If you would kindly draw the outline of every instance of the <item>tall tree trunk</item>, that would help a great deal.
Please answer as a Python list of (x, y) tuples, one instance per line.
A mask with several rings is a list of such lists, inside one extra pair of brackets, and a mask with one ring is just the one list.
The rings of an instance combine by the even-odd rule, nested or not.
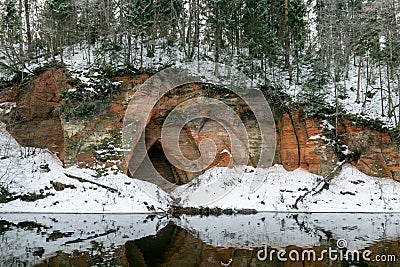
[[(215, 75), (219, 75), (218, 64), (219, 64), (220, 54), (220, 49), (222, 38), (222, 37), (221, 27), (219, 22), (217, 22), (216, 26), (215, 24), (214, 37), (215, 47), (214, 56), (215, 70), (214, 68)], [(217, 5), (216, 14), (213, 14), (218, 18), (219, 18), (221, 10), (220, 9)]]
[(32, 41), (31, 30), (30, 19), (30, 15), (29, 0), (24, 0), (25, 17), (26, 29), (27, 40), (28, 48), (28, 57), (30, 57), (30, 54), (32, 49), (31, 45)]
[(387, 87), (388, 93), (388, 105), (389, 115), (394, 117), (395, 123), (397, 126), (397, 117), (395, 113), (395, 108), (393, 102), (392, 94), (392, 90), (391, 86), (390, 77), (391, 73), (390, 72), (390, 67), (388, 62), (387, 64), (387, 77), (388, 89)]
[(143, 42), (144, 38), (143, 37), (143, 33), (141, 33), (140, 36), (140, 70), (144, 69), (143, 68)]
[(398, 89), (398, 126), (397, 124), (399, 131), (400, 129), (400, 76), (398, 72), (397, 73), (397, 77), (398, 81), (397, 85)]
[(192, 50), (191, 47), (192, 41), (191, 43), (192, 37), (192, 24), (194, 16), (193, 15), (193, 9), (194, 11), (193, 4), (194, 0), (190, 0), (189, 5), (189, 9), (188, 16), (189, 14), (187, 29), (185, 41), (184, 45), (187, 47), (187, 54), (184, 56), (188, 59), (191, 59), (191, 55), (190, 55)]
[(131, 32), (129, 29), (127, 35), (127, 43), (128, 41), (127, 47), (125, 63), (127, 66), (131, 64), (131, 57), (132, 59), (131, 55), (132, 47), (132, 42), (131, 38), (132, 40)]
[(199, 46), (200, 34), (200, 17), (199, 12), (200, 14), (199, 0), (196, 0), (195, 3), (195, 11), (194, 9), (195, 15), (195, 35), (193, 39), (192, 49), (191, 53), (191, 57), (193, 56), (195, 48), (197, 48), (197, 59), (199, 62), (200, 44)]
[(383, 89), (383, 83), (382, 76), (381, 63), (379, 60), (378, 64), (379, 68), (379, 74), (380, 88), (381, 104), (381, 116), (384, 116), (384, 106)]
[[(21, 40), (19, 42), (19, 56), (22, 64), (23, 53), (24, 55), (23, 46), (23, 39), (22, 26), (18, 28), (20, 29), (18, 29)], [(23, 7), (22, 0), (19, 0), (18, 18), (21, 25), (23, 24), (22, 21), (23, 23), (22, 15), (22, 11)]]
[(284, 35), (285, 55), (285, 67), (289, 72), (289, 76), (291, 82), (292, 79), (292, 73), (290, 61), (290, 37), (289, 33), (288, 16), (288, 1), (290, 0), (284, 0)]
[(358, 65), (357, 80), (357, 94), (356, 101), (355, 101), (357, 104), (360, 103), (360, 98), (361, 82), (361, 72), (362, 60), (360, 57)]
[(236, 18), (236, 28), (235, 32), (236, 50), (236, 55), (239, 55), (240, 53), (240, 29), (241, 11), (241, 7), (239, 7), (237, 11)]
[(338, 82), (336, 77), (337, 77), (336, 69), (335, 68), (334, 75), (334, 80), (335, 98), (335, 135), (337, 140), (338, 138), (338, 125), (339, 107), (339, 100), (338, 87), (337, 82)]
[(369, 57), (367, 54), (366, 61), (366, 85), (364, 95), (362, 106), (362, 113), (364, 113), (366, 108), (366, 106), (368, 95), (368, 90), (370, 82), (370, 78), (369, 71), (370, 70), (369, 65)]

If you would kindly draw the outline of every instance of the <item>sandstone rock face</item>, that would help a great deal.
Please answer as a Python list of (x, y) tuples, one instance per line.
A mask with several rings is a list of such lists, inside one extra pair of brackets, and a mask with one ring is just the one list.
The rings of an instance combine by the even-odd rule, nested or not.
[(276, 162), (282, 164), (286, 170), (291, 171), (301, 167), (315, 174), (326, 175), (333, 170), (338, 160), (332, 147), (330, 147), (322, 137), (322, 130), (323, 132), (322, 122), (311, 119), (307, 119), (301, 116), (299, 110), (294, 110), (291, 115), (287, 114), (283, 115), (282, 119), (278, 121), (279, 140), (277, 148), (280, 161)]
[(400, 149), (396, 144), (392, 142), (389, 135), (375, 130), (363, 129), (355, 124), (347, 121), (342, 124), (341, 131), (344, 138), (344, 143), (346, 143), (351, 151), (357, 151), (360, 155), (359, 160), (353, 164), (356, 167), (361, 171), (371, 176), (384, 177), (391, 177), (396, 180), (400, 180)]
[(16, 102), (18, 98), (18, 85), (16, 84), (15, 83), (12, 87), (4, 88), (0, 91), (0, 103), (11, 102)]
[[(278, 152), (277, 163), (282, 163), (286, 170), (292, 170), (301, 167), (313, 173), (321, 175), (326, 175), (333, 170), (340, 159), (336, 152), (331, 140), (326, 135), (327, 128), (321, 120), (305, 118), (299, 110), (294, 110), (291, 115), (285, 113), (277, 123), (279, 133)], [(371, 176), (380, 177), (389, 177), (400, 181), (400, 150), (397, 144), (393, 142), (388, 134), (376, 130), (364, 129), (347, 120), (339, 121), (338, 130), (338, 136), (340, 140), (340, 144), (347, 146), (349, 150), (360, 157), (352, 164), (359, 170)]]
[(284, 114), (280, 124), (281, 125), (280, 138), (280, 148), (281, 162), (285, 169), (289, 171), (292, 171), (296, 169), (300, 166), (299, 142), (295, 133), (292, 121), (288, 114)]
[(60, 100), (59, 96), (61, 89), (67, 86), (66, 81), (66, 77), (62, 70), (58, 69), (53, 69), (44, 72), (23, 88), (16, 87), (12, 88), (19, 94), (16, 100), (17, 107), (8, 119), (8, 128), (11, 133), (17, 140), (21, 144), (25, 146), (32, 146), (42, 148), (48, 148), (49, 150), (57, 153), (61, 160), (64, 160), (64, 138), (63, 131), (59, 115), (58, 107)]
[[(117, 149), (121, 144), (121, 130), (126, 109), (138, 86), (148, 79), (148, 75), (116, 77), (112, 79), (121, 83), (121, 90), (112, 102), (100, 114), (84, 120), (80, 119), (65, 120), (59, 112), (59, 107), (62, 102), (60, 95), (62, 88), (71, 88), (62, 69), (52, 69), (44, 72), (33, 79), (29, 84), (13, 86), (0, 92), (0, 102), (16, 102), (17, 106), (8, 116), (7, 121), (9, 130), (22, 145), (46, 148), (57, 153), (66, 166), (77, 164), (82, 167), (116, 167), (128, 173), (128, 167), (130, 163), (137, 167), (143, 164), (142, 169), (147, 169), (146, 164), (158, 165), (156, 170), (169, 181), (181, 184), (189, 181), (200, 173), (184, 171), (171, 165), (164, 153), (161, 139), (161, 129), (165, 119), (175, 107), (187, 100), (201, 96), (209, 96), (210, 92), (198, 84), (187, 84), (173, 90), (160, 98), (150, 113), (144, 137), (146, 145), (144, 154), (148, 153), (148, 158), (132, 156), (129, 162), (124, 162), (124, 155)], [(299, 109), (276, 117), (277, 135), (277, 148), (274, 163), (281, 164), (290, 171), (300, 167), (316, 174), (327, 175), (334, 169), (340, 158), (333, 145), (332, 140), (328, 135), (332, 133), (322, 120), (305, 117)], [(345, 145), (357, 156), (353, 165), (366, 174), (379, 177), (389, 177), (400, 181), (400, 149), (391, 139), (389, 135), (375, 130), (364, 129), (349, 121), (339, 121), (338, 132), (340, 145)], [(226, 152), (232, 150), (228, 134), (222, 125), (210, 119), (196, 119), (186, 124), (179, 136), (179, 142), (183, 155), (189, 159), (194, 160), (200, 156), (199, 145), (203, 139), (210, 138), (216, 145), (217, 149), (215, 158), (208, 168), (215, 166), (225, 167), (231, 164), (231, 156)], [(216, 90), (212, 97), (225, 103), (236, 111), (246, 128), (249, 137), (250, 155), (245, 159), (249, 165), (256, 166), (260, 155), (260, 131), (254, 117), (244, 102), (233, 93), (221, 92)], [(144, 172), (130, 175), (151, 176), (151, 174)], [(133, 155), (139, 155), (138, 151), (133, 147)], [(222, 117), (223, 113), (216, 115)]]
[(121, 147), (121, 138), (122, 122), (129, 102), (134, 92), (134, 87), (140, 82), (148, 76), (146, 75), (140, 75), (133, 77), (116, 77), (111, 80), (121, 83), (121, 90), (115, 97), (115, 99), (98, 114), (84, 119), (66, 119), (62, 117), (62, 122), (66, 147), (64, 165), (69, 166), (76, 164), (81, 167), (100, 168), (106, 168), (115, 166), (120, 169), (125, 169), (124, 158), (123, 153), (117, 150)]

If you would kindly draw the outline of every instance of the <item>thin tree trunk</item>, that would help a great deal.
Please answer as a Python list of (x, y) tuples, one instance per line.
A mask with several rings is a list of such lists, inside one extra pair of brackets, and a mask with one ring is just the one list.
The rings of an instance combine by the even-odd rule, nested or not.
[(290, 82), (292, 79), (292, 74), (290, 60), (290, 38), (289, 34), (288, 15), (288, 1), (290, 0), (284, 0), (284, 35), (285, 55), (285, 67), (288, 71), (289, 72), (289, 76)]
[(369, 56), (367, 56), (366, 59), (366, 76), (367, 74), (366, 81), (366, 85), (365, 89), (363, 102), (362, 107), (362, 113), (366, 112), (365, 111), (367, 100), (369, 83), (370, 79), (369, 72)]
[[(218, 65), (219, 63), (220, 53), (220, 49), (222, 36), (221, 36), (222, 34), (219, 23), (218, 21), (216, 25), (215, 24), (214, 39), (215, 44), (214, 59), (215, 67), (214, 69), (215, 75), (219, 75)], [(220, 10), (218, 6), (216, 12), (215, 16), (218, 18), (220, 15)]]
[(395, 123), (396, 126), (397, 124), (397, 117), (395, 113), (395, 108), (393, 103), (392, 92), (391, 92), (392, 90), (390, 80), (390, 67), (388, 62), (387, 64), (387, 73), (388, 91), (388, 99), (389, 111), (389, 115), (394, 117)]
[(143, 68), (143, 42), (144, 38), (143, 37), (143, 33), (141, 33), (140, 38), (140, 70), (144, 69)]
[(336, 140), (338, 137), (338, 125), (339, 107), (339, 102), (338, 89), (336, 77), (336, 71), (335, 71), (334, 75), (334, 79), (335, 97), (335, 130)]
[(124, 60), (126, 60), (125, 64), (128, 65), (132, 64), (131, 63), (131, 58), (132, 44), (132, 40), (131, 40), (132, 38), (130, 30), (128, 30), (127, 43), (128, 41), (127, 48), (126, 59)]
[(378, 64), (379, 68), (379, 75), (380, 87), (381, 103), (381, 116), (384, 116), (384, 106), (383, 89), (382, 72), (381, 67), (381, 63), (379, 60)]
[(192, 50), (191, 47), (192, 41), (191, 43), (192, 35), (192, 31), (193, 13), (193, 0), (190, 0), (189, 7), (189, 13), (188, 11), (189, 17), (188, 24), (185, 41), (185, 47), (187, 44), (187, 54), (184, 56), (188, 59), (192, 58), (190, 54)]
[(360, 98), (361, 82), (361, 71), (362, 59), (360, 59), (358, 64), (357, 81), (357, 94), (356, 101), (355, 101), (358, 105), (360, 102)]
[(387, 63), (387, 83), (388, 99), (388, 106), (389, 112), (392, 112), (393, 105), (391, 91), (390, 74), (390, 70), (389, 63)]
[(31, 48), (32, 39), (31, 32), (30, 19), (30, 15), (29, 0), (24, 0), (25, 17), (26, 29), (27, 40), (28, 48), (28, 55), (30, 58)]
[(200, 0), (197, 0), (196, 3), (196, 27), (195, 32), (196, 36), (197, 52), (197, 57), (198, 65), (199, 67), (200, 57)]
[(398, 91), (398, 122), (397, 126), (400, 131), (400, 77), (399, 73), (397, 73), (398, 85), (397, 83)]
[[(21, 40), (19, 40), (19, 56), (21, 60), (22, 58), (24, 53), (23, 52), (23, 44), (22, 31), (22, 27), (23, 26), (19, 27), (19, 33)], [(22, 15), (22, 0), (19, 0), (19, 7), (18, 14), (19, 18), (18, 18), (22, 26), (22, 20), (23, 22)], [(21, 62), (22, 64), (22, 59)]]
[(236, 55), (239, 55), (240, 53), (240, 23), (241, 13), (241, 9), (240, 6), (237, 12), (236, 19), (236, 28), (235, 32), (236, 50)]
[[(197, 48), (198, 52), (199, 53), (199, 48), (200, 32), (199, 25), (200, 21), (199, 12), (199, 0), (196, 0), (195, 3), (195, 10), (194, 8), (195, 16), (195, 35), (193, 39), (192, 50), (190, 53), (190, 58), (192, 58), (194, 53), (195, 48)], [(199, 54), (197, 56), (198, 56), (197, 58), (199, 61)]]

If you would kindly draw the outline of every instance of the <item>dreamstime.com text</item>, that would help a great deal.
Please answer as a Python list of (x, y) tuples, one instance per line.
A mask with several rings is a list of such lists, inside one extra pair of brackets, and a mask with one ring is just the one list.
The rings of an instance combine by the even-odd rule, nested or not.
[(317, 252), (315, 249), (304, 249), (300, 251), (294, 249), (290, 250), (286, 250), (282, 249), (280, 250), (269, 250), (266, 244), (264, 247), (257, 252), (257, 256), (258, 260), (263, 261), (271, 261), (275, 258), (282, 262), (290, 261), (294, 262), (298, 261), (321, 262), (326, 260), (333, 261), (346, 261), (357, 262), (361, 261), (368, 262), (397, 262), (397, 256), (392, 254), (390, 255), (374, 255), (372, 251), (368, 250), (359, 251), (357, 250), (347, 250), (347, 241), (343, 239), (339, 239), (337, 242), (337, 248), (328, 248)]

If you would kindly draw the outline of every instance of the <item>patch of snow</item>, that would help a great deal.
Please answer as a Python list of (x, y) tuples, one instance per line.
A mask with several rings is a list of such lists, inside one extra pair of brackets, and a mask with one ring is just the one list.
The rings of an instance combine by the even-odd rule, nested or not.
[(322, 137), (319, 135), (316, 135), (309, 137), (309, 140), (318, 140)]
[(219, 153), (221, 154), (228, 153), (231, 158), (232, 156), (232, 154), (230, 153), (231, 152), (226, 149), (223, 150)]
[(354, 153), (350, 150), (349, 149), (347, 145), (342, 145), (342, 149), (345, 149), (341, 151), (342, 154), (346, 156), (353, 154)]
[(16, 103), (14, 102), (3, 102), (1, 103), (0, 104), (0, 114), (5, 115), (5, 114), (9, 114), (10, 113), (12, 109), (16, 107)]
[(325, 128), (330, 131), (337, 129), (326, 120), (324, 120), (323, 119), (322, 124), (324, 127)]

